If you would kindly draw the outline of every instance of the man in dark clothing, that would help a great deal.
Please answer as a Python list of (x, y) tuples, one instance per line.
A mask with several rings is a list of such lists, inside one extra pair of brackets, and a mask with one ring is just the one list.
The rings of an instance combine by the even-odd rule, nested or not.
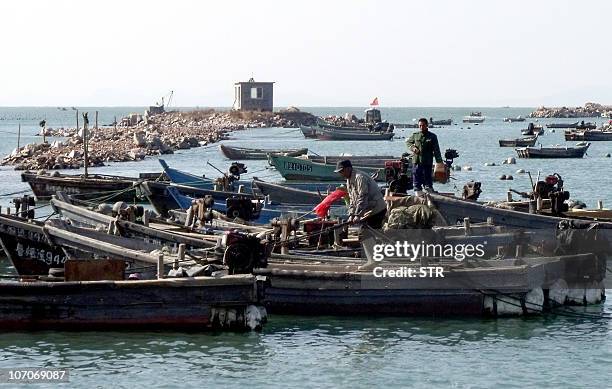
[(366, 173), (353, 169), (350, 159), (337, 162), (337, 167), (335, 171), (347, 180), (347, 188), (350, 200), (349, 209), (349, 221), (353, 223), (358, 223), (363, 219), (366, 224), (375, 229), (381, 229), (386, 215), (386, 204), (377, 183)]
[(412, 153), (412, 158), (413, 166), (412, 171), (415, 194), (422, 195), (423, 186), (427, 192), (433, 191), (432, 177), (433, 169), (433, 162), (434, 158), (437, 163), (441, 163), (442, 159), (437, 136), (433, 133), (429, 132), (427, 119), (421, 118), (418, 123), (421, 131), (413, 133), (406, 142), (409, 149)]

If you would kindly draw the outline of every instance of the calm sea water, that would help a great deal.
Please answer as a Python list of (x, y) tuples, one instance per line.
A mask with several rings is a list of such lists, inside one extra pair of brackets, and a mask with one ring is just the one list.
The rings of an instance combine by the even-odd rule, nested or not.
[[(70, 387), (246, 387), (359, 387), (382, 386), (407, 387), (609, 387), (612, 358), (612, 322), (603, 318), (612, 314), (612, 303), (588, 308), (589, 318), (550, 316), (526, 319), (472, 320), (439, 320), (396, 318), (353, 318), (273, 316), (262, 333), (232, 334), (194, 334), (161, 332), (87, 333), (45, 332), (0, 334), (0, 368), (37, 367), (72, 369)], [(422, 116), (438, 119), (452, 118), (458, 125), (433, 130), (439, 137), (442, 148), (456, 148), (460, 155), (456, 164), (473, 166), (472, 172), (454, 172), (455, 181), (436, 188), (445, 191), (460, 190), (465, 182), (472, 179), (483, 182), (484, 199), (504, 198), (509, 187), (525, 191), (530, 186), (528, 176), (515, 173), (518, 168), (531, 171), (534, 176), (556, 172), (562, 175), (572, 196), (594, 206), (598, 198), (609, 206), (612, 202), (612, 160), (603, 156), (612, 151), (612, 142), (595, 142), (584, 160), (517, 160), (517, 165), (501, 165), (502, 160), (515, 154), (512, 148), (498, 148), (497, 139), (517, 137), (526, 123), (503, 123), (503, 117), (529, 114), (531, 108), (470, 108), (381, 108), (383, 117), (391, 122), (409, 123)], [(250, 129), (235, 133), (228, 144), (255, 147), (306, 147), (319, 154), (349, 153), (354, 155), (399, 154), (405, 151), (404, 138), (388, 142), (326, 142), (304, 139), (296, 129)], [(49, 127), (75, 126), (75, 111), (62, 111), (54, 108), (0, 108), (0, 155), (6, 155), (16, 146), (18, 121), (22, 124), (21, 144), (40, 140), (38, 122), (45, 118)], [(183, 151), (164, 157), (172, 167), (213, 177), (218, 174), (206, 161), (225, 170), (228, 163), (214, 146)], [(158, 160), (152, 158), (139, 162), (110, 165), (93, 171), (108, 174), (136, 175), (140, 171), (160, 171)], [(100, 124), (106, 124), (130, 112), (143, 112), (141, 107), (78, 108), (92, 113), (98, 109)], [(3, 166), (0, 170), (1, 195), (27, 189), (19, 179), (19, 173)], [(249, 175), (276, 181), (282, 179), (261, 160), (248, 163)], [(362, 117), (363, 108), (303, 108), (318, 115), (353, 113)], [(461, 117), (473, 110), (481, 110), (487, 118), (484, 124), (476, 126), (461, 123)], [(564, 144), (562, 130), (541, 137), (543, 145)], [(515, 181), (499, 181), (500, 174), (513, 174)], [(407, 137), (414, 129), (397, 130), (399, 137)], [(2, 196), (0, 205), (8, 205), (11, 196)], [(9, 271), (5, 262), (0, 262), (0, 273)], [(540, 123), (570, 121), (551, 118)], [(494, 162), (500, 166), (484, 167), (485, 162)]]

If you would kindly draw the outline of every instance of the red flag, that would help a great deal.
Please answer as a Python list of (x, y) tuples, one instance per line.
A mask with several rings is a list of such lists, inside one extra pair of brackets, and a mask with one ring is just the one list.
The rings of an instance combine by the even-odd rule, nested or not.
[(373, 101), (369, 104), (372, 106), (377, 106), (379, 105), (378, 98), (379, 97), (375, 97)]
[(326, 216), (333, 202), (337, 201), (347, 195), (346, 190), (338, 189), (331, 193), (319, 204), (314, 208), (315, 213), (321, 218)]

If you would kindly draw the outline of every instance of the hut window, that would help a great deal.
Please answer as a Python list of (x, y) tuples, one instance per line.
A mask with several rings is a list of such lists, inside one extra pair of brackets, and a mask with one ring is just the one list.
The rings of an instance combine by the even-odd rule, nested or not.
[(263, 88), (259, 87), (252, 87), (251, 90), (251, 99), (262, 99), (263, 97)]

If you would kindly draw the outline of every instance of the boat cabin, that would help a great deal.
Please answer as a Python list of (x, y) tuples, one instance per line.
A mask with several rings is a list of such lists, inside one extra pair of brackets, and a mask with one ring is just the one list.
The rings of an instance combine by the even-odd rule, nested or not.
[(375, 123), (382, 122), (381, 117), (381, 111), (375, 108), (370, 108), (365, 111), (365, 122), (368, 123)]

